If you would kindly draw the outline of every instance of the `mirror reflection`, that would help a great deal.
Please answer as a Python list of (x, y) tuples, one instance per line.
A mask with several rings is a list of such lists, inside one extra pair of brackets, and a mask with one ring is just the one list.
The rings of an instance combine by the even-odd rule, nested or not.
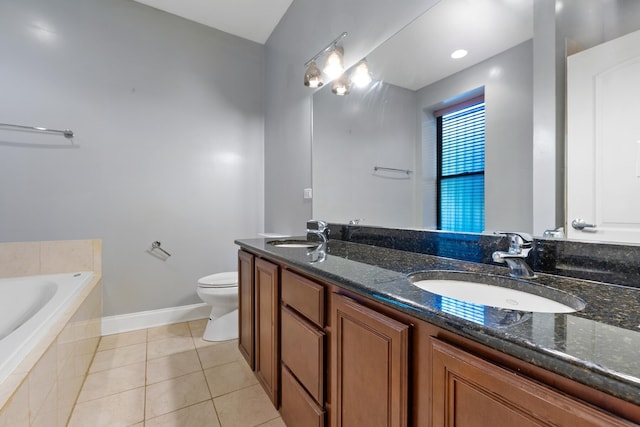
[[(366, 57), (374, 81), (365, 89), (352, 88), (349, 95), (340, 97), (325, 88), (313, 94), (313, 216), (342, 224), (356, 219), (366, 225), (409, 228), (450, 229), (456, 231), (516, 230), (533, 232), (534, 198), (534, 144), (534, 65), (543, 58), (559, 58), (557, 66), (563, 69), (566, 55), (593, 46), (639, 27), (640, 18), (639, 7), (631, 1), (556, 1), (556, 16), (544, 21), (544, 14), (537, 13), (534, 24), (534, 1), (481, 0), (443, 0)], [(484, 100), (484, 128), (483, 149), (461, 153), (462, 163), (450, 159), (442, 121), (457, 109), (472, 107)], [(534, 35), (556, 30), (562, 47), (549, 52), (534, 51)], [(561, 117), (564, 110), (564, 81), (558, 81), (554, 106)], [(564, 131), (555, 148), (561, 155), (564, 151)], [(561, 156), (553, 169), (562, 176), (563, 160)], [(556, 223), (548, 223), (548, 229), (564, 225), (563, 218)], [(452, 53), (464, 49), (466, 56), (452, 58)], [(564, 130), (564, 118), (558, 117), (557, 127)], [(563, 181), (555, 186), (562, 199)], [(456, 208), (448, 211), (448, 201), (452, 201)], [(455, 220), (453, 225), (447, 222), (447, 215)], [(449, 161), (454, 161), (452, 168), (446, 166)], [(450, 192), (459, 187), (462, 193)]]

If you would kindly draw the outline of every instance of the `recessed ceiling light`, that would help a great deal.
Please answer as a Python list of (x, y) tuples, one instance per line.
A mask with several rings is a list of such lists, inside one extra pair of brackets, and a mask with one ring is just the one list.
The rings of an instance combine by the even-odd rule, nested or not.
[(466, 50), (462, 49), (458, 49), (451, 54), (451, 58), (455, 59), (459, 59), (465, 57), (468, 53)]

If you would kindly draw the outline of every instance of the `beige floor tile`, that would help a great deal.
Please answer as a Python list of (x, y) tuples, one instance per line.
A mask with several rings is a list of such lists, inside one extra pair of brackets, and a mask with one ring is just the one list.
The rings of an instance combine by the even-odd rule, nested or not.
[(192, 336), (195, 337), (201, 338), (202, 337), (207, 324), (208, 320), (206, 317), (205, 319), (201, 319), (187, 322), (190, 329)]
[(210, 368), (204, 371), (211, 394), (214, 398), (258, 383), (254, 374), (247, 364), (242, 360), (238, 360), (230, 363)]
[(213, 400), (222, 427), (243, 426), (256, 426), (273, 419), (277, 418), (279, 414), (259, 384), (250, 387), (218, 397)]
[(112, 369), (101, 371), (88, 375), (85, 381), (78, 398), (78, 402), (82, 402), (99, 398), (144, 386), (145, 384), (145, 361), (136, 363)]
[(200, 348), (207, 347), (220, 344), (225, 342), (221, 342), (207, 341), (202, 338), (202, 336), (195, 336), (193, 337), (195, 348)]
[(238, 344), (236, 339), (215, 344), (210, 346), (198, 348), (197, 349), (203, 369), (206, 369), (239, 360), (242, 356), (238, 349)]
[(211, 398), (203, 372), (200, 371), (147, 386), (146, 389), (146, 404), (145, 415), (146, 419), (155, 417), (207, 400)]
[(97, 352), (91, 365), (89, 371), (91, 373), (123, 366), (147, 360), (146, 359), (146, 343), (132, 345), (98, 352)]
[(115, 334), (101, 337), (97, 352), (100, 351), (131, 345), (143, 343), (147, 342), (147, 330), (143, 329), (119, 334)]
[(187, 322), (181, 322), (183, 323), (178, 323), (160, 326), (159, 327), (149, 328), (147, 338), (149, 342), (151, 341), (175, 337), (191, 337), (191, 332), (189, 326)]
[(211, 400), (210, 400), (185, 408), (154, 418), (146, 420), (145, 427), (195, 427), (197, 426), (216, 427), (220, 426), (213, 404)]
[(193, 342), (193, 338), (190, 336), (176, 336), (147, 342), (147, 359), (153, 359), (196, 349)]
[[(208, 342), (201, 339), (206, 323), (205, 319), (103, 337), (101, 341), (84, 386), (68, 425), (72, 427), (128, 426), (139, 427), (177, 426), (248, 427), (283, 427), (284, 423), (239, 353), (236, 340), (221, 342)], [(3, 413), (0, 421), (4, 422), (7, 414)], [(212, 392), (216, 399), (211, 400)], [(147, 387), (141, 387), (146, 381)]]
[(257, 427), (287, 427), (283, 420), (280, 417), (260, 425)]
[(152, 384), (194, 372), (199, 372), (202, 368), (196, 350), (194, 349), (164, 357), (153, 359), (147, 361), (147, 384)]
[(80, 403), (77, 404), (67, 427), (110, 427), (127, 426), (144, 421), (144, 403), (145, 389), (142, 387), (137, 389), (131, 390), (102, 398)]

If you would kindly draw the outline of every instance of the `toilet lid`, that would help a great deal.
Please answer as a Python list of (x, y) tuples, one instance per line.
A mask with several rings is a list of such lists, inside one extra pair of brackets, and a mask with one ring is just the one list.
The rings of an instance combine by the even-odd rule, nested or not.
[(235, 272), (226, 272), (213, 274), (203, 277), (198, 280), (198, 286), (203, 287), (232, 287), (237, 286), (238, 282), (238, 273), (234, 271)]

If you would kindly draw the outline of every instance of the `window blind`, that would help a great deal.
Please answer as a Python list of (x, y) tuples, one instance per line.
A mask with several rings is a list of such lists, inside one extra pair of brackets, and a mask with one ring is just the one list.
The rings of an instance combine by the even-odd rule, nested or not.
[(484, 230), (484, 175), (485, 153), (485, 106), (484, 101), (470, 106), (465, 106), (459, 109), (447, 113), (438, 118), (438, 224), (440, 229), (451, 231), (480, 232)]
[(477, 304), (470, 303), (452, 298), (442, 296), (440, 299), (440, 308), (443, 312), (452, 314), (475, 323), (481, 324), (485, 324), (485, 306)]

